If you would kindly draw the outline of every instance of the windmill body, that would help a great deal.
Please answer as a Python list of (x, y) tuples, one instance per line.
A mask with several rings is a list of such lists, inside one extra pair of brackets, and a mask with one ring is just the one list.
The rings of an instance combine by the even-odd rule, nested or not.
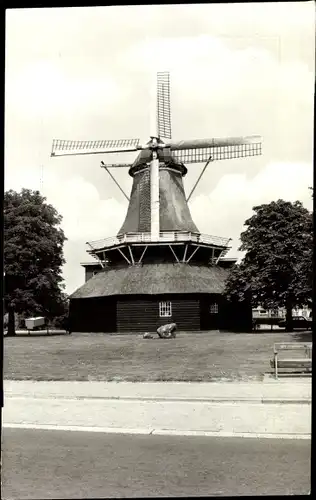
[[(169, 74), (159, 72), (157, 82), (157, 131), (144, 146), (136, 139), (105, 141), (54, 141), (52, 156), (87, 154), (103, 154), (134, 151), (139, 152), (133, 164), (101, 164), (116, 183), (129, 202), (125, 219), (116, 236), (88, 243), (88, 253), (95, 258), (95, 263), (82, 264), (86, 270), (86, 283), (73, 293), (70, 299), (70, 322), (72, 331), (129, 332), (153, 331), (163, 323), (176, 322), (180, 330), (191, 330), (229, 328), (228, 319), (239, 318), (239, 328), (249, 329), (249, 310), (251, 320), (251, 307), (243, 316), (240, 310), (233, 312), (222, 296), (229, 266), (235, 263), (237, 259), (225, 259), (231, 239), (202, 234), (193, 221), (187, 201), (196, 187), (209, 163), (215, 160), (230, 159), (261, 154), (261, 141), (259, 136), (172, 142), (171, 134)], [(182, 179), (187, 173), (186, 163), (205, 163), (204, 168), (187, 199)], [(129, 198), (123, 191), (111, 173), (112, 168), (128, 167), (133, 182)]]

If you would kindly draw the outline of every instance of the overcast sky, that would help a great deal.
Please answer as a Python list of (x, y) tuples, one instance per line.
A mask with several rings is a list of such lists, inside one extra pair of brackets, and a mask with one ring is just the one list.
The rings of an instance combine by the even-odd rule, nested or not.
[[(86, 252), (86, 241), (115, 235), (122, 224), (127, 207), (127, 201), (100, 165), (101, 156), (50, 158), (52, 139), (93, 140), (119, 138), (148, 138), (150, 87), (153, 72), (171, 70), (172, 129), (174, 140), (259, 134), (263, 136), (263, 156), (215, 162), (210, 165), (190, 201), (192, 215), (200, 232), (233, 238), (233, 246), (228, 256), (238, 256), (239, 236), (246, 218), (251, 216), (253, 206), (281, 198), (292, 201), (300, 199), (308, 209), (313, 207), (308, 186), (312, 186), (315, 25), (315, 2), (240, 4), (14, 9), (6, 11), (5, 126), (5, 189), (38, 188), (63, 216), (63, 226), (66, 236), (64, 274), (67, 292), (71, 293), (84, 282), (84, 272), (79, 262), (91, 260)], [(203, 166), (191, 165), (183, 183), (188, 194)], [(115, 174), (127, 192), (132, 182), (125, 169)], [(127, 155), (120, 160), (133, 160)]]

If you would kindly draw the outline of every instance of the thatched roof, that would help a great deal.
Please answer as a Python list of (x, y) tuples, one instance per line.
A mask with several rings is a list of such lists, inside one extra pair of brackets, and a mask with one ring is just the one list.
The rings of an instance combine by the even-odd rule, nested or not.
[(182, 263), (170, 264), (172, 263), (162, 263), (160, 264), (148, 264), (141, 266), (131, 266), (118, 269), (106, 269), (90, 279), (70, 296), (71, 299), (88, 298), (107, 296), (124, 295), (135, 295), (146, 294), (150, 295), (169, 294), (222, 293), (224, 289), (224, 284), (228, 274), (228, 270), (216, 266), (210, 267), (193, 265)]

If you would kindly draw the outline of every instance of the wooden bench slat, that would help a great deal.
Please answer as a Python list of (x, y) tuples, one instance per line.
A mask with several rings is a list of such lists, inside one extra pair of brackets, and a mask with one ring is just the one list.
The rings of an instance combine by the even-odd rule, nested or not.
[(275, 343), (274, 345), (274, 349), (275, 351), (284, 350), (303, 350), (308, 349), (312, 350), (312, 343), (296, 343), (298, 344), (290, 343)]
[[(288, 359), (282, 360), (278, 360), (277, 364), (278, 368), (311, 368), (312, 366), (312, 360), (307, 358), (306, 359), (298, 360)], [(271, 367), (275, 368), (275, 364), (274, 360), (270, 360)]]
[(281, 369), (288, 369), (305, 370), (310, 370), (312, 369), (312, 365), (310, 364), (302, 365), (304, 364), (296, 365), (298, 364), (289, 363), (285, 363), (278, 366), (279, 371)]

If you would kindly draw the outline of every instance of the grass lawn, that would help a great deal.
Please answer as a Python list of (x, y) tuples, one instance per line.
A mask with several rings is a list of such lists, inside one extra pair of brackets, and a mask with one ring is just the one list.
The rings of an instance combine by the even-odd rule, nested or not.
[(213, 331), (193, 334), (179, 333), (176, 339), (144, 339), (140, 336), (75, 333), (71, 335), (37, 336), (20, 336), (4, 338), (4, 378), (14, 380), (122, 381), (209, 381), (221, 379), (236, 380), (261, 379), (265, 373), (271, 372), (269, 361), (273, 355), (273, 343), (287, 341), (311, 341), (313, 335), (309, 332), (288, 334), (279, 330), (267, 333), (239, 334)]

